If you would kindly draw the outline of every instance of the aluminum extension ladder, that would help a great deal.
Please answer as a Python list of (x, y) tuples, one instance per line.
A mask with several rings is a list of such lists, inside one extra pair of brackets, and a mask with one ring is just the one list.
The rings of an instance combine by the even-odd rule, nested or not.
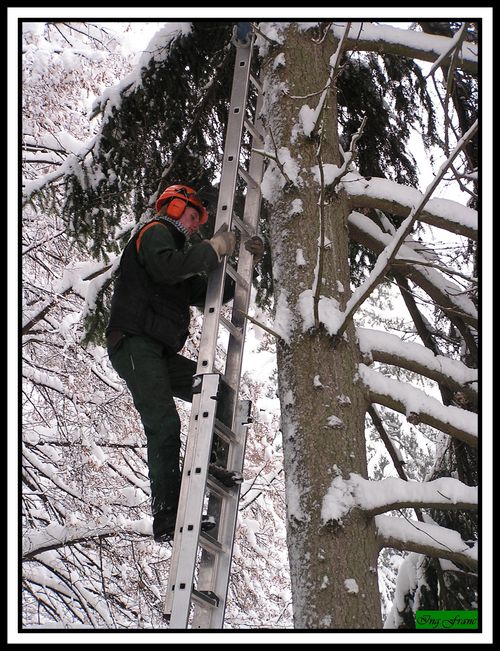
[[(252, 255), (243, 246), (244, 239), (257, 233), (261, 199), (260, 186), (264, 168), (264, 156), (252, 150), (262, 148), (263, 127), (259, 119), (262, 103), (262, 91), (258, 81), (250, 72), (253, 44), (249, 23), (238, 23), (233, 38), (236, 55), (217, 210), (215, 230), (226, 224), (230, 230), (235, 228), (242, 233), (237, 269), (232, 268), (226, 259), (209, 276), (197, 370), (194, 380), (194, 393), (182, 475), (182, 481), (164, 613), (170, 629), (221, 629), (223, 625), (239, 501), (240, 485), (228, 488), (207, 473), (214, 441), (224, 450), (225, 467), (232, 471), (243, 472), (247, 426), (250, 420), (251, 402), (239, 400), (239, 388), (246, 323), (245, 314), (249, 306), (253, 269)], [(215, 357), (220, 325), (229, 332), (224, 375), (215, 371)], [(235, 287), (231, 319), (225, 318), (220, 314), (226, 275), (233, 279)], [(243, 180), (246, 188), (243, 217), (239, 218), (233, 211), (238, 175)], [(251, 138), (252, 152), (246, 170), (240, 163), (241, 142), (247, 132)], [(250, 82), (257, 89), (257, 100), (253, 122), (246, 119)], [(201, 518), (206, 506), (208, 515), (215, 515), (216, 527), (209, 532), (200, 531)]]

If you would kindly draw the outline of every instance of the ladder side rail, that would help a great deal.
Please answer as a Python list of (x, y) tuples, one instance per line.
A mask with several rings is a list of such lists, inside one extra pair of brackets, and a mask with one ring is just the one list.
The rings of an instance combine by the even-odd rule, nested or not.
[(212, 444), (212, 435), (217, 405), (217, 396), (220, 378), (219, 374), (205, 374), (203, 380), (200, 397), (200, 411), (198, 415), (199, 425), (194, 429), (198, 435), (193, 443), (190, 456), (185, 458), (174, 542), (177, 564), (174, 583), (169, 586), (172, 593), (172, 603), (170, 624), (171, 628), (187, 628), (198, 545), (208, 469), (208, 460)]
[[(232, 552), (237, 521), (240, 487), (238, 485), (236, 499), (225, 503), (219, 538), (231, 551), (215, 559), (215, 567), (211, 568), (208, 562), (200, 570), (200, 577), (217, 595), (220, 601), (217, 609), (195, 606), (193, 620), (193, 628), (223, 628), (232, 559)], [(249, 308), (253, 270), (253, 257), (241, 244), (237, 273), (249, 282), (247, 286), (237, 285), (233, 301), (232, 320), (233, 324), (241, 329), (241, 337), (235, 337), (230, 333), (228, 345), (225, 372), (225, 378), (235, 390), (238, 397), (247, 320), (244, 315)], [(249, 419), (251, 406), (250, 401), (236, 401), (234, 408), (232, 429), (238, 436), (238, 444), (230, 446), (228, 460), (228, 467), (239, 471), (243, 471), (246, 444), (247, 424)], [(261, 201), (260, 185), (247, 190), (243, 220), (248, 232), (257, 233)], [(261, 180), (263, 174), (264, 158), (258, 154), (252, 152), (249, 168), (250, 177)], [(260, 112), (263, 97), (259, 96), (256, 115)], [(259, 146), (253, 138), (252, 146)]]
[[(164, 603), (164, 615), (170, 615), (172, 611), (173, 593), (177, 580), (177, 574), (182, 547), (180, 540), (180, 536), (175, 536), (170, 563), (170, 567), (167, 588)], [(187, 437), (185, 454), (185, 458), (194, 458), (196, 444), (198, 437), (199, 418), (196, 417), (200, 410), (201, 392), (193, 395), (192, 407), (191, 411), (189, 428), (190, 436)], [(182, 478), (178, 504), (177, 519), (176, 518), (175, 532), (177, 533), (183, 525), (182, 517), (185, 511), (187, 501), (188, 483), (185, 479), (189, 467), (184, 463), (182, 471)]]
[[(225, 223), (231, 217), (234, 200), (234, 190), (236, 181), (241, 140), (250, 73), (251, 47), (245, 48), (237, 47), (236, 51), (235, 66), (227, 128), (216, 221), (216, 229)], [(197, 366), (197, 373), (210, 373), (213, 369), (215, 348), (218, 330), (218, 320), (222, 299), (226, 259), (209, 276), (205, 308), (205, 314)], [(194, 395), (184, 460), (191, 458), (196, 443), (198, 424), (196, 418), (199, 408), (199, 399)], [(174, 545), (169, 576), (169, 587), (167, 592), (166, 607), (170, 609), (172, 600), (171, 587), (174, 583), (177, 569), (179, 545)], [(180, 498), (178, 512), (184, 507)], [(182, 489), (183, 481), (181, 485), (181, 499)]]
[[(219, 533), (219, 538), (226, 551), (224, 554), (220, 554), (210, 563), (207, 554), (202, 555), (202, 562), (205, 557), (205, 562), (200, 565), (199, 583), (206, 589), (213, 591), (217, 595), (219, 602), (217, 608), (209, 607), (199, 604), (195, 604), (192, 622), (192, 628), (222, 629), (223, 625), (228, 593), (230, 570), (232, 559), (234, 540), (234, 534), (236, 526), (241, 486), (239, 485), (232, 489), (234, 493), (232, 499), (225, 502), (225, 510), (221, 522), (221, 527)], [(236, 419), (239, 424), (235, 431), (240, 442), (237, 446), (231, 447), (233, 460), (236, 465), (242, 467), (245, 453), (246, 432), (251, 410), (251, 401), (242, 401), (239, 405)]]
[[(230, 230), (233, 210), (235, 189), (238, 172), (242, 136), (245, 117), (250, 75), (250, 66), (252, 51), (251, 45), (242, 46), (237, 44), (228, 122), (223, 160), (215, 226), (216, 231), (225, 224)], [(216, 345), (217, 341), (219, 313), (221, 308), (225, 276), (226, 258), (209, 276), (207, 295), (204, 314), (203, 326), (199, 350), (197, 373), (205, 373), (214, 371)]]
[[(240, 254), (237, 271), (248, 284), (248, 289), (244, 292), (240, 287), (236, 288), (232, 312), (232, 323), (241, 328), (241, 342), (234, 337), (230, 337), (228, 347), (225, 371), (225, 375), (231, 385), (238, 391), (240, 378), (247, 320), (245, 316), (249, 308), (253, 270), (253, 262), (252, 255), (241, 245)], [(258, 229), (261, 204), (261, 193), (260, 182), (263, 176), (264, 168), (264, 157), (253, 150), (263, 146), (263, 135), (252, 137), (252, 150), (249, 165), (249, 172), (252, 178), (260, 180), (257, 188), (248, 188), (244, 207), (243, 222), (249, 232), (257, 233)], [(258, 134), (263, 134), (263, 126), (259, 117), (262, 109), (263, 97), (261, 92), (257, 99), (255, 117), (255, 127)]]
[[(219, 600), (218, 608), (214, 608), (201, 604), (195, 604), (192, 624), (193, 628), (222, 628), (224, 619), (238, 510), (240, 486), (236, 486), (234, 498), (223, 503), (223, 511), (220, 518), (221, 528), (219, 532), (219, 541), (231, 552), (215, 557), (205, 550), (200, 565), (198, 583), (205, 589), (216, 593)], [(249, 282), (237, 284), (233, 303), (232, 322), (241, 332), (240, 336), (230, 335), (227, 354), (225, 378), (237, 393), (239, 388), (246, 324), (245, 312), (247, 312), (250, 300), (253, 265), (252, 255), (241, 244), (237, 274)], [(237, 443), (229, 446), (228, 467), (239, 471), (243, 471), (247, 430), (246, 425), (249, 420), (251, 404), (248, 400), (240, 402), (236, 399), (232, 421), (232, 428), (237, 438)], [(248, 234), (257, 233), (261, 201), (260, 186), (248, 188), (245, 200), (244, 214), (242, 221)], [(263, 174), (264, 160), (261, 155), (253, 152), (250, 159), (249, 168), (250, 175), (255, 179), (261, 179)], [(259, 135), (253, 135), (252, 147), (261, 147), (262, 141)], [(256, 108), (256, 117), (260, 114), (263, 96), (259, 95)], [(256, 120), (256, 134), (262, 133), (262, 125)]]
[[(245, 282), (236, 283), (231, 322), (239, 329), (239, 336), (234, 336), (230, 330), (225, 371), (225, 380), (234, 388), (236, 399), (233, 405), (232, 429), (237, 435), (238, 442), (229, 447), (228, 467), (239, 471), (243, 470), (246, 441), (246, 426), (251, 406), (248, 401), (241, 403), (237, 400), (239, 388), (246, 324), (244, 313), (247, 312), (250, 300), (253, 265), (252, 255), (245, 249), (242, 241), (240, 248), (237, 273)], [(226, 603), (238, 510), (240, 486), (237, 486), (235, 498), (223, 502), (219, 521), (221, 526), (218, 537), (221, 542), (231, 553), (215, 556), (203, 550), (199, 571), (198, 583), (202, 588), (216, 593), (220, 603), (216, 609), (201, 603), (195, 604), (192, 626), (198, 628), (222, 628)], [(261, 200), (260, 184), (264, 168), (264, 158), (253, 150), (250, 157), (247, 177), (253, 181), (247, 189), (243, 216), (241, 222), (246, 235), (257, 234)], [(252, 138), (252, 149), (261, 149), (263, 145), (263, 127), (259, 118), (263, 100), (262, 93), (258, 94), (255, 113), (255, 123), (250, 131)], [(242, 411), (243, 403), (248, 411), (243, 418)]]

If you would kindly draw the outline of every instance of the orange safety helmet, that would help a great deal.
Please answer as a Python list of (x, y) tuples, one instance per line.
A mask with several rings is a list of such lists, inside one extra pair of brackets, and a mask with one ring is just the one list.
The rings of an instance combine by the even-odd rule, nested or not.
[(185, 209), (188, 204), (197, 209), (200, 215), (200, 225), (205, 224), (208, 220), (208, 214), (207, 210), (198, 196), (195, 190), (190, 187), (183, 185), (172, 185), (165, 189), (156, 202), (156, 210), (158, 213), (167, 201), (169, 201), (166, 212), (167, 216), (173, 219), (180, 219)]

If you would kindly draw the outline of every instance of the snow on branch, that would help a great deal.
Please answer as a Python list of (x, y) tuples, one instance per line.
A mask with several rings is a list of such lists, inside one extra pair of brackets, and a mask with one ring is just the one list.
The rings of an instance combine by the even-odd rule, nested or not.
[(384, 515), (379, 515), (374, 518), (380, 545), (384, 547), (389, 547), (405, 551), (413, 551), (427, 556), (447, 559), (458, 565), (464, 565), (473, 571), (477, 571), (477, 548), (475, 543), (471, 547), (463, 540), (458, 532), (438, 525)]
[(477, 391), (478, 373), (477, 369), (471, 369), (461, 362), (441, 355), (436, 355), (429, 349), (417, 343), (404, 341), (396, 335), (364, 328), (360, 328), (356, 330), (361, 353), (369, 354), (374, 361), (398, 366), (420, 374), (448, 387), (455, 391), (462, 391), (477, 400)]
[[(432, 62), (441, 59), (441, 63), (449, 61), (451, 49), (452, 38), (424, 33), (385, 25), (378, 25), (368, 22), (352, 22), (347, 41), (347, 48), (352, 49), (387, 53)], [(472, 74), (478, 74), (478, 46), (469, 42), (462, 44), (458, 54), (458, 66), (465, 72)], [(341, 38), (345, 28), (345, 23), (335, 22), (331, 28), (336, 38)]]
[[(407, 187), (390, 180), (376, 177), (366, 178), (351, 170), (344, 177), (342, 181), (342, 187), (348, 196), (351, 208), (361, 207), (378, 209), (388, 213), (407, 217), (413, 206), (422, 200), (422, 193), (415, 188)], [(478, 216), (477, 211), (452, 200), (440, 198), (435, 198), (429, 200), (419, 215), (419, 220), (430, 225), (467, 237), (475, 241), (478, 239)]]
[(438, 67), (451, 57), (452, 57), (452, 64), (456, 58), (460, 56), (460, 49), (467, 33), (468, 23), (464, 22), (462, 26), (451, 39), (447, 50), (441, 54), (437, 60), (436, 60), (428, 73), (427, 72), (426, 78), (434, 74)]
[(53, 298), (38, 305), (35, 309), (25, 313), (22, 328), (22, 334), (26, 335), (42, 320), (46, 317), (50, 310), (57, 306), (61, 298), (66, 297), (72, 292), (84, 298), (86, 302), (85, 310), (91, 310), (96, 296), (101, 286), (112, 276), (120, 261), (120, 257), (112, 254), (112, 263), (104, 264), (92, 262), (77, 265), (73, 264), (66, 267), (63, 273), (58, 285), (52, 288)]
[(332, 521), (341, 522), (353, 508), (358, 508), (372, 516), (391, 511), (406, 508), (416, 508), (455, 509), (460, 510), (464, 509), (477, 510), (478, 502), (478, 487), (471, 487), (453, 478), (444, 477), (428, 482), (418, 482), (408, 481), (398, 478), (389, 478), (378, 481), (368, 480), (355, 473), (351, 473), (348, 480), (338, 476), (333, 480), (327, 493), (323, 499), (321, 515), (324, 522)]
[(84, 525), (65, 525), (51, 524), (41, 530), (23, 532), (22, 557), (31, 558), (46, 551), (58, 549), (64, 546), (73, 545), (100, 537), (117, 535), (122, 532), (131, 532), (146, 535), (150, 535), (151, 524), (143, 520), (125, 521), (115, 524), (100, 526), (94, 523), (88, 523)]
[(390, 268), (406, 238), (410, 233), (416, 221), (430, 197), (441, 181), (445, 173), (468, 141), (476, 132), (478, 128), (478, 120), (472, 126), (460, 140), (452, 153), (442, 165), (434, 178), (428, 186), (421, 200), (414, 205), (408, 216), (402, 223), (393, 237), (390, 243), (378, 258), (371, 273), (364, 283), (354, 291), (346, 306), (343, 320), (335, 334), (339, 337), (343, 335), (352, 316), (380, 282)]
[(53, 577), (48, 575), (44, 568), (40, 572), (40, 568), (36, 568), (30, 565), (23, 567), (23, 579), (24, 583), (31, 584), (41, 587), (45, 591), (51, 591), (58, 595), (71, 599), (74, 595), (69, 587), (57, 577)]
[(356, 154), (358, 140), (360, 139), (366, 125), (367, 119), (364, 115), (359, 128), (353, 135), (351, 139), (349, 149), (345, 153), (341, 147), (340, 152), (343, 158), (343, 162), (340, 168), (336, 165), (329, 163), (324, 164), (320, 162), (318, 166), (313, 166), (311, 170), (316, 181), (322, 185), (328, 186), (331, 192), (341, 183), (342, 178), (349, 174), (349, 170)]
[[(478, 319), (477, 310), (474, 304), (463, 292), (462, 288), (444, 277), (439, 271), (428, 266), (429, 259), (414, 249), (419, 245), (408, 236), (396, 256), (393, 266), (410, 278), (429, 295), (434, 303), (456, 324), (458, 318), (476, 330), (478, 326)], [(349, 234), (353, 239), (379, 255), (391, 242), (393, 235), (383, 232), (377, 224), (363, 214), (353, 211), (348, 217)]]
[(179, 22), (175, 23), (168, 23), (154, 34), (144, 51), (135, 69), (117, 84), (105, 90), (100, 97), (95, 100), (90, 117), (92, 119), (101, 113), (106, 120), (114, 111), (119, 110), (123, 98), (136, 92), (143, 84), (143, 73), (153, 64), (161, 63), (169, 57), (171, 50), (177, 39), (187, 35), (192, 31), (192, 25), (188, 22)]
[(45, 371), (37, 369), (24, 361), (22, 368), (22, 376), (24, 380), (30, 381), (33, 385), (54, 391), (65, 397), (71, 401), (74, 400), (74, 393), (67, 391), (63, 383), (55, 375)]
[[(101, 134), (104, 123), (112, 117), (115, 112), (119, 111), (124, 98), (138, 91), (144, 85), (144, 74), (152, 63), (159, 63), (168, 57), (176, 40), (190, 33), (192, 28), (189, 22), (182, 23), (168, 23), (155, 33), (141, 57), (135, 69), (117, 84), (105, 90), (100, 97), (95, 100), (89, 117), (90, 121), (98, 115), (102, 115)], [(100, 144), (100, 136), (94, 136), (87, 143), (69, 142), (72, 137), (67, 134), (58, 134), (65, 137), (64, 143), (69, 155), (56, 169), (50, 172), (24, 184), (23, 195), (23, 206), (30, 202), (36, 194), (52, 186), (57, 182), (73, 175), (80, 177), (84, 171), (84, 163), (94, 151), (98, 149)]]
[(23, 532), (22, 556), (25, 558), (31, 558), (41, 553), (51, 550), (55, 550), (64, 546), (74, 544), (98, 537), (114, 535), (117, 531), (109, 527), (99, 527), (92, 524), (80, 527), (51, 524), (41, 530), (37, 530), (32, 532)]
[(83, 162), (94, 149), (96, 145), (96, 138), (92, 137), (88, 143), (82, 145), (81, 149), (76, 153), (70, 153), (62, 163), (56, 169), (33, 180), (25, 181), (22, 194), (23, 207), (27, 205), (32, 199), (35, 194), (53, 185), (61, 179), (72, 174), (79, 175), (81, 168)]
[(369, 400), (404, 414), (412, 424), (424, 423), (460, 440), (473, 447), (477, 447), (477, 427), (478, 421), (477, 414), (452, 406), (445, 406), (436, 399), (429, 396), (419, 389), (392, 379), (370, 369), (361, 363), (358, 367), (359, 378), (369, 392)]
[(98, 504), (91, 504), (88, 499), (84, 499), (81, 493), (76, 491), (59, 477), (59, 473), (47, 463), (43, 463), (39, 458), (37, 454), (35, 454), (25, 446), (23, 446), (22, 455), (27, 462), (33, 467), (43, 476), (50, 480), (55, 486), (68, 495), (80, 501), (91, 505), (95, 508), (102, 510)]

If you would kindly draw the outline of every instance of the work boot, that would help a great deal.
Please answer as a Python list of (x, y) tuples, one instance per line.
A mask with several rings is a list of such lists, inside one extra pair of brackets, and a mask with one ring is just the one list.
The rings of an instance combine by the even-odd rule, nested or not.
[(172, 539), (174, 535), (177, 514), (175, 510), (171, 509), (166, 509), (155, 514), (154, 513), (153, 526), (153, 534), (155, 542), (166, 542)]
[(209, 463), (209, 474), (220, 482), (227, 487), (233, 487), (238, 484), (242, 483), (243, 479), (242, 474), (236, 471), (230, 471), (214, 463)]

